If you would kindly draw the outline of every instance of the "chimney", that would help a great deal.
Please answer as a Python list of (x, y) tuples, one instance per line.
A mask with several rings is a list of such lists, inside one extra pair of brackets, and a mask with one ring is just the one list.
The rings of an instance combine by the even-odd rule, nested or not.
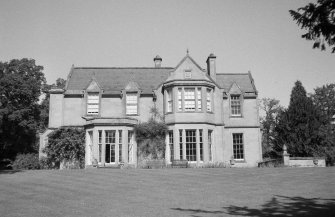
[(206, 62), (207, 64), (207, 72), (210, 77), (215, 81), (216, 81), (216, 57), (212, 52), (208, 57)]
[(155, 64), (155, 68), (160, 68), (161, 66), (162, 58), (158, 55), (153, 59)]

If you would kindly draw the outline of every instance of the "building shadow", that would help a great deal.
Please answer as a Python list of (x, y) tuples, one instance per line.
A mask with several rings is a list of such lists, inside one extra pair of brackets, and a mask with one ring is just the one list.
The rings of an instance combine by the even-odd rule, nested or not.
[(275, 195), (271, 200), (262, 205), (258, 208), (252, 208), (245, 206), (236, 206), (232, 205), (227, 207), (223, 207), (219, 210), (188, 209), (178, 208), (171, 208), (174, 210), (182, 212), (187, 213), (191, 216), (244, 216), (267, 217), (292, 216), (293, 217), (313, 217), (317, 216), (328, 217), (335, 217), (335, 199), (308, 198), (298, 197), (289, 197), (285, 196)]

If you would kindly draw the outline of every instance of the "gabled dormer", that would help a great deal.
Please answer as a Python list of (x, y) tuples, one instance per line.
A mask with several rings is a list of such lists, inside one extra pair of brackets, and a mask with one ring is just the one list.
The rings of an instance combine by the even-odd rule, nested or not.
[(228, 92), (229, 99), (230, 105), (230, 116), (233, 117), (242, 117), (243, 112), (242, 107), (243, 109), (243, 92), (236, 82), (234, 82), (231, 86)]
[(86, 108), (86, 114), (88, 115), (92, 115), (96, 116), (100, 114), (100, 109), (102, 88), (101, 87), (97, 81), (94, 75), (93, 75), (85, 90)]
[(133, 81), (129, 81), (125, 86), (124, 90), (123, 91), (125, 109), (125, 113), (127, 116), (138, 115), (139, 115), (139, 106), (140, 92), (140, 87), (137, 82)]

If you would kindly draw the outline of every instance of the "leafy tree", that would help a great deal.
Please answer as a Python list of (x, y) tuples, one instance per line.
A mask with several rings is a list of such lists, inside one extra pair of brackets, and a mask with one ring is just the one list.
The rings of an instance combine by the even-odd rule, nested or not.
[(335, 83), (331, 84), (323, 85), (322, 87), (318, 87), (314, 89), (315, 93), (311, 94), (311, 97), (315, 105), (321, 112), (325, 119), (326, 124), (327, 123), (331, 123), (330, 122), (332, 118), (335, 114)]
[(75, 162), (79, 162), (83, 167), (85, 155), (85, 130), (80, 128), (61, 128), (56, 130), (49, 135), (48, 145), (44, 151), (47, 155), (47, 158), (56, 165), (58, 165), (64, 161)]
[(49, 85), (47, 84), (44, 86), (43, 91), (45, 95), (45, 96), (40, 105), (40, 114), (39, 131), (42, 132), (48, 127), (49, 115), (49, 108), (50, 96), (49, 92), (51, 88), (58, 88), (63, 89), (65, 88), (66, 80), (62, 79), (63, 78), (59, 78), (56, 80), (56, 84)]
[(307, 30), (307, 32), (301, 36), (307, 40), (313, 40), (314, 42), (313, 48), (321, 48), (322, 51), (326, 49), (325, 42), (332, 48), (332, 53), (335, 53), (335, 0), (318, 0), (317, 3), (310, 3), (303, 7), (297, 9), (297, 11), (293, 10), (289, 10), (290, 14), (300, 27)]
[(262, 141), (263, 157), (267, 158), (268, 157), (273, 157), (277, 155), (273, 152), (273, 148), (275, 141), (276, 136), (277, 136), (275, 131), (274, 130), (277, 124), (277, 117), (279, 113), (284, 109), (279, 105), (279, 100), (267, 98), (263, 98), (260, 102), (260, 108), (265, 112), (265, 116), (261, 118), (261, 123), (263, 128), (262, 137)]
[(45, 83), (45, 78), (42, 71), (43, 67), (35, 64), (35, 60), (25, 58), (20, 60), (14, 59), (8, 62), (0, 62), (0, 143), (0, 159), (5, 158), (14, 158), (16, 154), (20, 152), (25, 153), (37, 151), (37, 149), (34, 145), (36, 140), (36, 130), (38, 129), (39, 115), (39, 107), (38, 103), (42, 88)]
[(278, 117), (279, 120), (275, 130), (278, 135), (275, 148), (274, 148), (277, 153), (280, 153), (282, 151), (282, 147), (285, 143), (287, 145), (288, 151), (292, 156), (303, 157), (317, 156), (319, 153), (319, 148), (324, 141), (322, 137), (319, 130), (322, 125), (321, 122), (322, 119), (320, 114), (314, 105), (311, 99), (307, 97), (306, 92), (300, 81), (297, 81), (294, 86), (291, 93), (290, 103), (288, 109), (280, 113)]

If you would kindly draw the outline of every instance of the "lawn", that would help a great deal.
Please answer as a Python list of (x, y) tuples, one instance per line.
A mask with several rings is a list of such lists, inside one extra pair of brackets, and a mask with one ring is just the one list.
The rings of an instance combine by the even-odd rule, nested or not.
[(335, 216), (335, 167), (331, 168), (264, 168), (242, 169), (233, 168), (199, 169), (173, 169), (139, 170), (98, 169), (51, 171), (27, 171), (11, 173), (0, 171), (0, 217), (15, 216), (35, 217), (44, 216), (50, 217), (57, 216), (108, 216), (112, 217), (121, 216), (151, 217), (162, 216), (297, 216)]

